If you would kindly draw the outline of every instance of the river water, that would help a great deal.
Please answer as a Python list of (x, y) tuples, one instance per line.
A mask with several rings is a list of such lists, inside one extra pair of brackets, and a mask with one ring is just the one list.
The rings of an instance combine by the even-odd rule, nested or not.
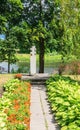
[[(4, 61), (5, 62), (0, 62), (0, 73), (8, 73), (8, 63)], [(19, 68), (18, 67), (16, 64), (11, 64), (10, 67), (10, 72), (11, 72), (13, 68), (15, 71)]]
[[(8, 63), (7, 62), (0, 62), (0, 73), (8, 73)], [(53, 68), (52, 66), (44, 67), (44, 73), (49, 73), (50, 75), (51, 73), (57, 73), (57, 68)], [(12, 64), (10, 65), (10, 72), (12, 72), (12, 70), (17, 71), (18, 70), (18, 65), (17, 64)], [(38, 73), (39, 72), (39, 68), (37, 66), (36, 71)], [(29, 70), (28, 70), (29, 71)], [(29, 73), (29, 72), (28, 73)]]

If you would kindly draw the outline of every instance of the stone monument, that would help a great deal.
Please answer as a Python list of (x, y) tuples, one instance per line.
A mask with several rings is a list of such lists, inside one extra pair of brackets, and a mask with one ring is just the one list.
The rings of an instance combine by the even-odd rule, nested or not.
[(33, 46), (29, 49), (31, 50), (30, 55), (30, 75), (32, 75), (36, 74), (36, 50), (35, 46)]

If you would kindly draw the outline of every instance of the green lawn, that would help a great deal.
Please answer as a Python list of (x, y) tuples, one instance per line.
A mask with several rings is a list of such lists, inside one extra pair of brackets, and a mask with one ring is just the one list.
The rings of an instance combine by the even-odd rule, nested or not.
[[(57, 64), (61, 62), (61, 55), (54, 55), (46, 54), (44, 59), (45, 61), (45, 66), (53, 66), (53, 67), (57, 65), (59, 65)], [(25, 63), (29, 65), (30, 63), (30, 54), (17, 54), (17, 57), (19, 61), (17, 62), (27, 62)], [(39, 64), (39, 55), (38, 54), (36, 55), (37, 65)]]
[(56, 66), (57, 67), (59, 63), (60, 65), (61, 61), (61, 55), (54, 55), (46, 54), (45, 57), (45, 66), (50, 66), (55, 67)]
[(29, 62), (30, 60), (30, 54), (17, 54), (16, 57), (17, 57), (19, 61), (24, 61)]

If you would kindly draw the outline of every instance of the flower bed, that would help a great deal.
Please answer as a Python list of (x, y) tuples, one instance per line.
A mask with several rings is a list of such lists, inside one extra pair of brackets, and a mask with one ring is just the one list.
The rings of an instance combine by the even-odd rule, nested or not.
[(8, 82), (4, 85), (5, 91), (1, 99), (0, 100), (0, 129), (3, 130), (30, 130), (30, 99), (31, 87), (30, 83), (21, 81), (17, 79), (14, 79)]
[(68, 77), (58, 76), (54, 76), (50, 78), (47, 82), (47, 89), (48, 99), (51, 105), (52, 110), (55, 114), (55, 118), (56, 118), (58, 122), (61, 127), (61, 130), (80, 130), (80, 86), (77, 82), (73, 80)]

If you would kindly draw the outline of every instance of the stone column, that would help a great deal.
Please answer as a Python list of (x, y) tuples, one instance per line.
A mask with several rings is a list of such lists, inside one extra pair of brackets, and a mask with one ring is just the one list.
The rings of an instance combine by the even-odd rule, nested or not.
[(30, 74), (32, 75), (36, 74), (36, 50), (35, 46), (31, 46), (33, 47), (29, 50), (31, 50), (30, 55)]

